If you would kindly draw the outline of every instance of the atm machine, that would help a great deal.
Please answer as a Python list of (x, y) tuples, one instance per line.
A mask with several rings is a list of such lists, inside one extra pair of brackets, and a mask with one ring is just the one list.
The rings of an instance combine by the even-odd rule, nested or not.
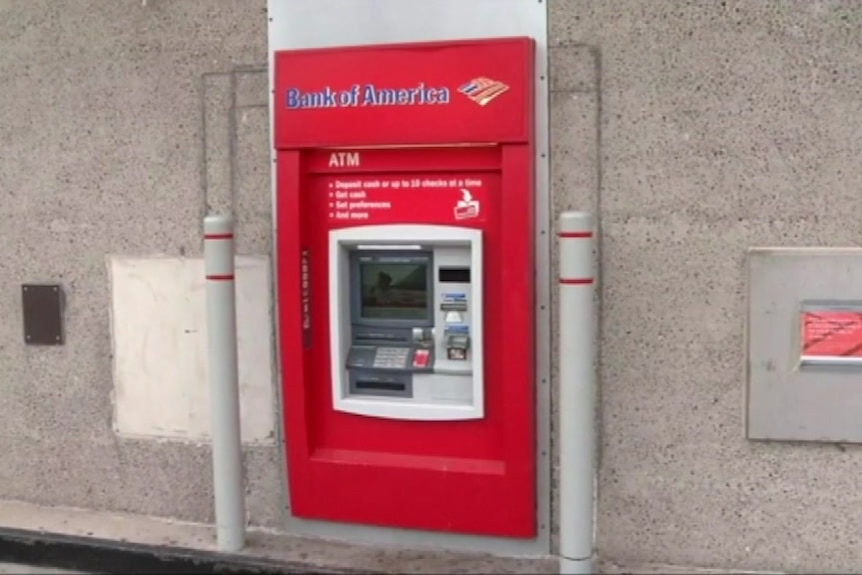
[(344, 228), (330, 231), (330, 268), (329, 281), (333, 408), (338, 411), (382, 418), (425, 420), (461, 420), (482, 418), (484, 414), (483, 388), (482, 287), (482, 231), (474, 229), (439, 225), (382, 225)]
[(536, 394), (541, 385), (535, 365), (535, 239), (535, 162), (540, 152), (534, 141), (535, 41), (522, 37), (280, 51), (273, 55), (278, 316), (285, 446), (291, 515), (306, 520), (494, 537), (535, 538), (540, 527), (537, 518)]

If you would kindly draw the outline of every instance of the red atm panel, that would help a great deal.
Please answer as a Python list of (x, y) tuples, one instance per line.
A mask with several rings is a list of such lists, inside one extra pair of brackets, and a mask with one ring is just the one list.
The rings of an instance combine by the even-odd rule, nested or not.
[[(374, 525), (511, 537), (535, 537), (535, 407), (533, 301), (533, 42), (527, 38), (502, 39), (279, 52), (275, 59), (275, 144), (277, 148), (277, 264), (280, 347), (291, 510), (299, 517)], [(358, 415), (333, 408), (331, 234), (341, 229), (394, 224), (443, 226), (481, 231), (483, 330), (482, 416), (473, 419), (434, 421)], [(424, 352), (413, 359), (414, 367), (423, 367), (429, 356)]]

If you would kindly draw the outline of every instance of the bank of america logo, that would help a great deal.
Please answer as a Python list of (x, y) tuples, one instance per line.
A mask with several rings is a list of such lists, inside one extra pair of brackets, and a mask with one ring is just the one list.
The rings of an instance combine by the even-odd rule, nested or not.
[(479, 105), (483, 107), (505, 92), (509, 90), (509, 86), (499, 81), (483, 77), (479, 77), (471, 80), (460, 87), (458, 91)]

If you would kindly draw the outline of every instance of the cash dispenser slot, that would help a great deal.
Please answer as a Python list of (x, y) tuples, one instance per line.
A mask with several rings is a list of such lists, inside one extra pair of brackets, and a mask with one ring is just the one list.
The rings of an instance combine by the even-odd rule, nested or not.
[(390, 397), (411, 397), (411, 387), (409, 378), (397, 375), (377, 375), (365, 373), (366, 374), (352, 374), (350, 381), (350, 392), (357, 395), (385, 396)]

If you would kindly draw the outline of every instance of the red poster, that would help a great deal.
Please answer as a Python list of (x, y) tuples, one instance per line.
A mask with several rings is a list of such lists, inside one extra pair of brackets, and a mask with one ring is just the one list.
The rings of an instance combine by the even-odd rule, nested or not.
[(847, 357), (862, 358), (862, 311), (831, 311), (826, 310), (814, 312), (802, 312), (802, 355), (812, 357)]
[(434, 173), (425, 175), (410, 174), (380, 175), (373, 174), (329, 175), (319, 177), (316, 193), (325, 195), (328, 209), (327, 218), (330, 223), (351, 225), (407, 222), (468, 225), (485, 221), (488, 210), (489, 189), (496, 184), (497, 176), (492, 174)]

